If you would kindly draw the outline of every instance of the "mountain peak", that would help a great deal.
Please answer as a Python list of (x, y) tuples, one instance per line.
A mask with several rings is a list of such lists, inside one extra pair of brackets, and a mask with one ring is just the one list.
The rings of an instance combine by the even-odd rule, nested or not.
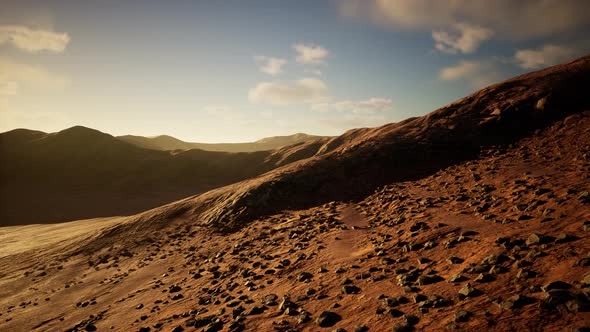
[(101, 135), (99, 136), (105, 135), (112, 136), (110, 135), (102, 132), (98, 130), (79, 125), (77, 125), (60, 131), (55, 134), (60, 135)]

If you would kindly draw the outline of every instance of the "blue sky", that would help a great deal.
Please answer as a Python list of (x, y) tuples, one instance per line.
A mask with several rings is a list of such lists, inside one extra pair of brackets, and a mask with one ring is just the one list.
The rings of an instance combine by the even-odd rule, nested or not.
[(147, 135), (167, 134), (189, 141), (214, 142), (236, 142), (301, 132), (323, 135), (337, 135), (351, 128), (380, 125), (427, 113), (493, 82), (574, 58), (588, 53), (589, 2), (574, 0), (513, 1), (375, 0), (291, 1), (285, 0), (147, 1), (37, 1), (4, 0), (0, 12), (0, 132), (21, 127), (53, 132), (75, 125), (83, 125), (116, 135), (128, 134)]

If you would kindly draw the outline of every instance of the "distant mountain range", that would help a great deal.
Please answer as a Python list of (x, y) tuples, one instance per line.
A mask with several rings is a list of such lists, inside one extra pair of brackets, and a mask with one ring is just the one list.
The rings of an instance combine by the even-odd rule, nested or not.
[(196, 143), (183, 141), (171, 136), (165, 135), (150, 137), (127, 135), (116, 137), (124, 141), (143, 148), (158, 150), (175, 150), (179, 149), (183, 150), (198, 149), (209, 151), (234, 152), (250, 152), (272, 150), (288, 145), (325, 138), (325, 136), (317, 136), (300, 133), (286, 136), (277, 136), (264, 138), (254, 142), (240, 143)]
[[(316, 137), (304, 134), (264, 139), (255, 143), (223, 144), (230, 149), (267, 150), (263, 151), (233, 153), (195, 149), (187, 150), (198, 143), (188, 143), (169, 137), (146, 138), (134, 136), (136, 142), (147, 142), (151, 144), (131, 143), (93, 129), (77, 126), (53, 134), (24, 129), (18, 129), (0, 134), (0, 226), (23, 224), (58, 222), (104, 216), (132, 214), (225, 185), (258, 175), (290, 162), (315, 155), (327, 139), (303, 142)], [(297, 143), (274, 150), (268, 150), (273, 146), (280, 146), (280, 142)], [(210, 144), (221, 150), (221, 145)]]

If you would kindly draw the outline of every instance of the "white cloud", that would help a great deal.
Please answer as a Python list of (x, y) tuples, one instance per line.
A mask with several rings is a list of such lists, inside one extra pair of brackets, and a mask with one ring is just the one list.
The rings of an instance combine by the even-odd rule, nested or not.
[(42, 51), (47, 51), (55, 53), (59, 53), (63, 52), (70, 41), (70, 36), (66, 33), (59, 33), (47, 30), (39, 30), (31, 29), (25, 26), (13, 25), (2, 25), (0, 28), (0, 45), (5, 44), (11, 44), (15, 47), (24, 51), (32, 53)]
[(392, 109), (393, 103), (391, 99), (379, 98), (369, 98), (371, 99), (356, 101), (349, 100), (333, 101), (329, 101), (318, 103), (311, 105), (311, 110), (318, 112), (324, 115), (319, 118), (318, 122), (335, 129), (341, 130), (345, 130), (353, 128), (366, 127), (373, 127), (392, 122), (390, 115), (384, 112)]
[(493, 31), (489, 29), (465, 23), (458, 23), (453, 25), (452, 32), (441, 30), (432, 31), (432, 36), (435, 41), (435, 48), (443, 52), (454, 54), (459, 52), (464, 53), (471, 53), (475, 51), (483, 41), (490, 39), (493, 35)]
[(324, 58), (325, 58), (329, 55), (329, 51), (322, 46), (314, 45), (309, 44), (309, 45), (299, 43), (292, 46), (298, 53), (295, 61), (306, 64), (319, 64), (323, 63)]
[(391, 109), (393, 105), (392, 99), (376, 98), (371, 98), (366, 100), (358, 101), (345, 100), (341, 101), (317, 103), (312, 105), (311, 109), (315, 111), (322, 112), (338, 111), (339, 112), (350, 112), (356, 114), (372, 114)]
[(262, 104), (283, 105), (300, 103), (319, 102), (326, 99), (327, 93), (327, 86), (323, 81), (316, 78), (304, 78), (295, 81), (285, 82), (262, 82), (257, 84), (254, 88), (250, 89), (248, 96), (250, 102)]
[(283, 72), (282, 67), (287, 64), (287, 60), (282, 58), (278, 58), (263, 56), (257, 56), (253, 59), (260, 65), (260, 71), (274, 76), (279, 74)]
[(444, 80), (455, 80), (469, 76), (474, 74), (480, 71), (481, 65), (480, 63), (473, 61), (461, 61), (460, 63), (454, 66), (446, 67), (440, 70), (439, 77)]
[(584, 0), (526, 0), (520, 1), (506, 0), (359, 0), (340, 0), (341, 13), (347, 16), (369, 18), (373, 23), (411, 30), (428, 31), (451, 28), (457, 22), (464, 22), (492, 29), (499, 38), (510, 39), (527, 39), (545, 36), (554, 36), (561, 33), (575, 31), (581, 26), (590, 24), (590, 1)]
[(520, 50), (516, 51), (514, 58), (519, 66), (526, 69), (535, 69), (553, 65), (564, 61), (574, 56), (576, 52), (572, 49), (564, 46), (562, 46), (548, 44), (537, 50), (530, 49)]
[(439, 73), (439, 79), (447, 81), (455, 81), (459, 80), (468, 82), (473, 88), (482, 88), (495, 82), (501, 78), (502, 73), (496, 65), (496, 64), (491, 61), (461, 61), (456, 65), (442, 68)]
[(8, 96), (17, 94), (18, 90), (23, 86), (58, 90), (63, 89), (69, 85), (69, 79), (66, 77), (52, 73), (43, 68), (43, 67), (20, 63), (5, 57), (0, 57), (0, 95)]

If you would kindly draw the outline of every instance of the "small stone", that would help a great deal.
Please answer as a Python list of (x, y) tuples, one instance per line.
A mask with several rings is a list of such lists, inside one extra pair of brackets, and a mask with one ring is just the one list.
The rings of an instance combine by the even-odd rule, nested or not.
[(169, 289), (169, 293), (173, 293), (178, 292), (182, 289), (180, 286), (176, 285), (172, 285)]
[(336, 313), (328, 311), (323, 311), (316, 319), (316, 323), (321, 327), (330, 327), (334, 325), (339, 321), (341, 320), (341, 316)]
[(400, 311), (396, 309), (388, 309), (383, 313), (393, 318), (400, 317), (403, 315), (403, 312)]
[(392, 331), (393, 332), (410, 332), (414, 330), (413, 326), (409, 325), (406, 323), (397, 323), (393, 326)]
[(519, 269), (516, 276), (517, 279), (527, 279), (535, 277), (536, 273), (532, 271), (525, 269)]
[(470, 283), (467, 283), (464, 287), (460, 289), (458, 293), (463, 296), (466, 297), (474, 296), (476, 293), (476, 289), (471, 286)]
[(455, 313), (455, 321), (460, 322), (464, 322), (468, 320), (470, 315), (470, 314), (468, 311), (464, 310), (457, 310)]
[(273, 306), (278, 305), (277, 299), (278, 301), (278, 296), (275, 294), (269, 294), (265, 296), (264, 296), (263, 300), (264, 304), (268, 305), (269, 306)]
[(454, 274), (456, 275), (452, 275), (447, 281), (451, 283), (454, 283), (462, 281), (465, 279), (462, 275), (458, 274)]
[(463, 262), (464, 260), (458, 257), (453, 256), (449, 258), (448, 259), (449, 263), (454, 264), (459, 264)]
[(427, 258), (418, 258), (417, 260), (418, 264), (426, 264), (430, 262), (431, 262), (431, 260)]
[(547, 292), (551, 290), (558, 289), (562, 289), (564, 290), (569, 289), (573, 286), (568, 283), (561, 281), (554, 281), (549, 283), (543, 287), (542, 288), (543, 291)]
[(243, 314), (245, 316), (257, 315), (263, 313), (265, 309), (265, 307), (255, 305), (250, 308), (244, 311)]
[(301, 312), (298, 317), (297, 320), (298, 323), (301, 324), (305, 323), (311, 320), (311, 316), (308, 312), (304, 311), (305, 312)]
[(398, 305), (399, 305), (399, 303), (397, 299), (393, 298), (385, 298), (383, 301), (384, 305), (388, 307), (394, 307)]
[(415, 303), (419, 303), (427, 300), (428, 298), (428, 297), (422, 294), (416, 294), (414, 297), (414, 301)]
[(515, 295), (510, 297), (506, 300), (501, 302), (500, 305), (503, 309), (508, 310), (510, 310), (522, 307), (522, 306), (532, 302), (533, 301), (532, 299), (522, 295)]
[(302, 272), (298, 275), (297, 279), (298, 281), (303, 282), (310, 280), (313, 276), (311, 273), (307, 272)]
[(489, 274), (485, 273), (480, 273), (474, 280), (474, 281), (482, 283), (489, 282), (494, 280), (494, 277)]
[(416, 325), (419, 321), (419, 318), (416, 316), (411, 314), (407, 314), (403, 316), (405, 320), (408, 325), (412, 326)]
[(540, 244), (541, 240), (541, 237), (537, 234), (534, 233), (530, 235), (526, 241), (526, 244), (529, 245), (533, 245)]
[(585, 266), (590, 266), (590, 257), (586, 257), (577, 261), (575, 265), (578, 266), (582, 266), (587, 267)]
[(569, 234), (561, 234), (555, 239), (555, 243), (565, 243), (573, 241), (577, 239), (576, 237)]

